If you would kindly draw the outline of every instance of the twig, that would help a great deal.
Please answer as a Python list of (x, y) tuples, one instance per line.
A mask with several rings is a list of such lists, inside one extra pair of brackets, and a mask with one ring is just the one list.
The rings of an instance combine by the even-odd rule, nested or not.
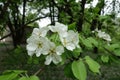
[(45, 65), (41, 67), (43, 68), (41, 68), (36, 72), (33, 74), (36, 75), (40, 73), (44, 70), (45, 66)]

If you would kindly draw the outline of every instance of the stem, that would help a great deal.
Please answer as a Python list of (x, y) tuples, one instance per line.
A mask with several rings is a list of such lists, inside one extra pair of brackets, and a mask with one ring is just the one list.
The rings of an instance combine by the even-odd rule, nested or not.
[(43, 71), (45, 67), (45, 66), (45, 65), (41, 67), (43, 68), (40, 68), (36, 73), (35, 71), (34, 75), (37, 75)]

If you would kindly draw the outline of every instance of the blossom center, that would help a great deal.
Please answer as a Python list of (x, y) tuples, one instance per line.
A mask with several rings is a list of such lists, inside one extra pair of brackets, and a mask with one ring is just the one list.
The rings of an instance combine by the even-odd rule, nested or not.
[(44, 43), (38, 43), (38, 48), (42, 48), (42, 44)]
[(56, 53), (55, 48), (51, 49), (50, 49), (49, 53), (51, 54), (55, 54)]

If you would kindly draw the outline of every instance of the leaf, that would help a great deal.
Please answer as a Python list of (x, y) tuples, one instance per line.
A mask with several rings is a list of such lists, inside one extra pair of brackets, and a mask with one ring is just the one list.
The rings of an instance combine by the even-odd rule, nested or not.
[(29, 80), (29, 77), (26, 77), (24, 76), (19, 79), (20, 80)]
[(88, 39), (85, 39), (83, 42), (83, 43), (86, 47), (91, 48), (93, 47), (91, 43)]
[(37, 76), (33, 75), (34, 76), (26, 77), (24, 76), (19, 79), (20, 80), (40, 80)]
[(80, 52), (82, 52), (81, 46), (80, 48), (78, 48), (74, 49), (73, 54), (73, 56), (77, 58), (80, 54)]
[(0, 80), (12, 80), (14, 79), (19, 75), (15, 73), (11, 73), (9, 74), (8, 74), (0, 76)]
[(119, 48), (120, 46), (120, 45), (116, 43), (116, 44), (107, 45), (104, 47), (110, 51), (114, 51), (114, 50)]
[(120, 56), (120, 49), (116, 49), (115, 51), (114, 49), (114, 53), (116, 56)]
[(40, 80), (37, 76), (33, 75), (34, 76), (30, 76), (29, 80)]
[(74, 61), (72, 64), (72, 71), (75, 77), (80, 80), (86, 80), (86, 78), (87, 74), (85, 65), (82, 60), (77, 60), (79, 61)]
[(12, 80), (18, 77), (18, 75), (26, 71), (20, 70), (6, 70), (5, 73), (4, 71), (2, 76), (0, 76), (0, 80)]
[(101, 58), (102, 61), (107, 63), (109, 60), (109, 56), (107, 55), (102, 55)]
[(86, 55), (85, 60), (88, 65), (90, 70), (95, 73), (100, 73), (99, 68), (100, 70), (100, 65), (98, 63), (88, 56), (87, 57)]
[(76, 22), (74, 22), (68, 26), (68, 29), (71, 30), (75, 30), (76, 24)]
[(71, 67), (71, 65), (73, 64), (69, 63), (64, 67), (64, 72), (66, 76), (70, 78), (74, 78)]
[(98, 43), (94, 38), (90, 37), (86, 39), (90, 40), (88, 41), (92, 43), (90, 44), (92, 44), (97, 47), (98, 45)]

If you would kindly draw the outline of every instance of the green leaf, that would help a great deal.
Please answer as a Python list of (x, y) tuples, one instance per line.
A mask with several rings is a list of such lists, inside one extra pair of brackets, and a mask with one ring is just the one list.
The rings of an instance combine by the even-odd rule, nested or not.
[(80, 80), (86, 80), (86, 78), (87, 74), (85, 65), (82, 60), (77, 60), (79, 61), (74, 61), (72, 64), (72, 71), (75, 77)]
[(68, 29), (71, 30), (75, 30), (76, 24), (76, 22), (71, 23), (73, 24), (68, 25)]
[(40, 80), (37, 76), (33, 75), (34, 76), (26, 77), (24, 76), (19, 79), (20, 80)]
[(9, 74), (8, 74), (0, 76), (0, 80), (12, 80), (14, 79), (19, 75), (15, 73), (11, 73)]
[(77, 48), (73, 50), (73, 56), (77, 58), (80, 54), (80, 52), (82, 52), (81, 46), (80, 48)]
[(102, 61), (106, 63), (109, 61), (109, 56), (107, 55), (102, 55), (101, 58)]
[(71, 67), (71, 63), (70, 63), (66, 64), (66, 66), (64, 68), (64, 72), (66, 76), (70, 78), (74, 78)]
[(83, 42), (83, 43), (86, 47), (91, 48), (93, 47), (91, 43), (88, 39), (85, 39)]
[(105, 48), (111, 51), (115, 51), (114, 50), (119, 48), (120, 46), (120, 45), (116, 43), (117, 44), (106, 45)]
[(30, 76), (29, 80), (40, 80), (37, 76), (33, 75), (34, 76)]
[(90, 70), (95, 73), (100, 73), (99, 68), (100, 70), (100, 65), (98, 63), (88, 56), (87, 57), (86, 55), (85, 60), (88, 65)]
[(88, 38), (87, 38), (91, 44), (92, 44), (97, 47), (98, 45), (98, 43), (94, 38), (90, 37)]
[(116, 49), (115, 51), (114, 49), (114, 53), (116, 56), (120, 56), (120, 49)]
[(26, 71), (20, 70), (6, 70), (5, 73), (4, 71), (2, 76), (0, 76), (0, 80), (12, 80), (18, 77), (18, 75)]
[(29, 77), (26, 77), (24, 76), (19, 79), (20, 80), (29, 80)]

